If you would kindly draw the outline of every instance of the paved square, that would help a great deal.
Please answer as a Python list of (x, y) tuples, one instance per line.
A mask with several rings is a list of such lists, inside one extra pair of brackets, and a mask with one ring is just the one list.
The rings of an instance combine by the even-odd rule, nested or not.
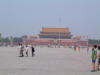
[(95, 73), (90, 72), (91, 68), (91, 60), (90, 51), (88, 55), (86, 49), (81, 49), (81, 51), (79, 52), (69, 48), (36, 48), (35, 56), (33, 57), (31, 57), (31, 53), (29, 51), (29, 55), (28, 57), (24, 56), (26, 57), (18, 57), (18, 51), (17, 47), (0, 47), (0, 75), (100, 75), (100, 71), (94, 72)]

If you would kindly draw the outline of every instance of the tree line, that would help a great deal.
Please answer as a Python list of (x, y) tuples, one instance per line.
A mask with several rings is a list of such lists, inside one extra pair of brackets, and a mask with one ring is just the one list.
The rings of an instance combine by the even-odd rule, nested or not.
[(90, 44), (100, 44), (100, 40), (93, 39), (89, 39), (88, 42)]
[(19, 43), (22, 42), (22, 38), (18, 37), (4, 37), (6, 38), (2, 37), (4, 38), (0, 38), (0, 42), (15, 42)]

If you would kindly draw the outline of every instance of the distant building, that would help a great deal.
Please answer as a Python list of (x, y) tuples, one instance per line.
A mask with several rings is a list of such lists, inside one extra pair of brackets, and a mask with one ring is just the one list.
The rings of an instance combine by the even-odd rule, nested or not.
[(31, 40), (37, 39), (37, 36), (32, 36), (32, 35), (28, 38)]
[(69, 32), (69, 28), (42, 28), (42, 31), (40, 31), (39, 38), (46, 38), (59, 39), (71, 39), (72, 35), (70, 31)]
[(82, 39), (78, 36), (73, 37), (74, 40), (80, 40)]
[[(23, 40), (23, 44), (30, 44), (38, 46), (39, 45), (54, 46), (88, 46), (88, 40), (81, 40), (79, 36), (74, 37), (73, 38), (71, 33), (69, 29), (70, 28), (42, 28), (41, 32), (40, 30), (39, 38), (38, 38), (35, 36), (30, 36), (29, 39)], [(24, 37), (25, 39), (25, 36)]]

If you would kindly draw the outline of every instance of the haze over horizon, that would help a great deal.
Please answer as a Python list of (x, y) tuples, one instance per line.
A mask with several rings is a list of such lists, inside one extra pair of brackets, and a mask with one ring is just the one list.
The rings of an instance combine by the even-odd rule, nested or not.
[(43, 26), (44, 27), (68, 27), (74, 36), (75, 35), (87, 35), (91, 38), (100, 38), (100, 0), (0, 0), (0, 34), (1, 32), (3, 36), (21, 36), (25, 34), (28, 35), (35, 35), (39, 34), (39, 33)]

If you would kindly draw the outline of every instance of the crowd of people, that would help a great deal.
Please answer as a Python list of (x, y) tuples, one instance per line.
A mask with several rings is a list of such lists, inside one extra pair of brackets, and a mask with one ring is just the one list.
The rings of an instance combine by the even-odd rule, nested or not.
[(33, 45), (30, 46), (28, 45), (19, 44), (19, 57), (21, 57), (28, 56), (29, 52), (29, 50), (31, 50), (32, 58), (35, 54), (34, 55), (35, 50)]
[[(95, 72), (96, 70), (100, 71), (100, 67), (99, 69), (100, 65), (100, 46), (94, 45), (94, 47), (92, 49), (92, 57), (91, 55), (92, 61), (92, 68), (91, 72)], [(97, 64), (96, 65), (96, 63), (97, 63)]]

